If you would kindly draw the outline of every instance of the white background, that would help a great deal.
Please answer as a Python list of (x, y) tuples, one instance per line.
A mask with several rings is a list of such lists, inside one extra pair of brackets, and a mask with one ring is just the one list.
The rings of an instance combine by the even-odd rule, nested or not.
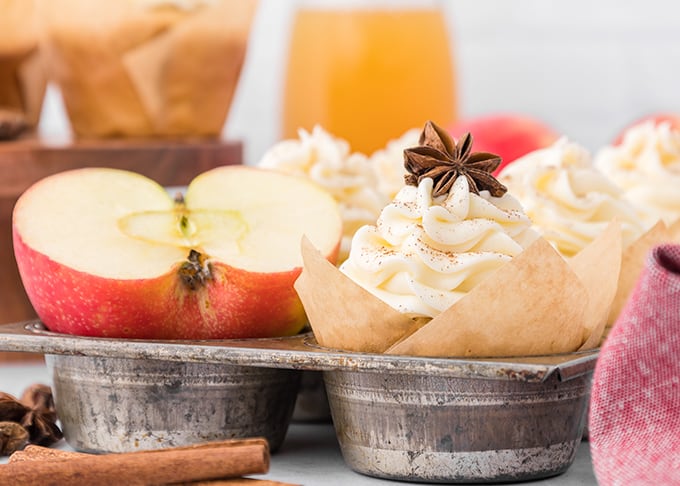
[[(671, 0), (445, 0), (459, 83), (458, 94), (461, 116), (499, 112), (515, 112), (528, 114), (544, 120), (571, 139), (595, 150), (612, 139), (621, 128), (641, 115), (659, 111), (680, 113), (680, 3)], [(243, 139), (246, 145), (246, 163), (255, 163), (266, 149), (278, 140), (279, 104), (291, 4), (290, 0), (262, 0), (254, 23), (248, 54), (241, 79), (225, 130), (225, 137)], [(68, 130), (57, 91), (50, 89), (40, 130), (49, 134)]]

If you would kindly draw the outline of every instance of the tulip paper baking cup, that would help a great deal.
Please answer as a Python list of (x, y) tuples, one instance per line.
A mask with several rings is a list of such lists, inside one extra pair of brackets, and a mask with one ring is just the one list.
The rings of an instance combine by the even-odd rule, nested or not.
[(47, 81), (47, 75), (44, 68), (42, 52), (39, 48), (40, 32), (37, 12), (35, 2), (24, 0), (0, 0), (0, 109), (12, 110), (23, 117), (29, 125), (34, 126), (38, 123)]
[(671, 235), (672, 241), (679, 243), (680, 243), (680, 219), (678, 219), (675, 223), (670, 226), (669, 231)]
[(55, 0), (45, 3), (45, 14), (47, 58), (54, 79), (59, 84), (75, 135), (87, 137), (128, 136), (217, 136), (222, 129), (239, 79), (246, 51), (251, 24), (257, 4), (255, 0), (221, 0), (206, 2), (159, 2), (90, 2), (86, 0)]
[(490, 276), (439, 316), (425, 323), (400, 313), (355, 283), (330, 263), (306, 240), (302, 241), (303, 270), (295, 285), (318, 343), (322, 346), (351, 351), (437, 357), (496, 357), (529, 356), (566, 353), (598, 347), (617, 289), (621, 259), (621, 233), (619, 224), (613, 221), (597, 239), (576, 256), (567, 261), (553, 249), (547, 241), (541, 238)]
[(680, 220), (678, 220), (668, 228), (663, 221), (660, 221), (639, 238), (623, 250), (622, 258), (617, 291), (612, 304), (608, 320), (608, 326), (612, 326), (616, 321), (627, 301), (640, 275), (645, 263), (646, 256), (651, 249), (657, 245), (671, 241), (680, 243)]

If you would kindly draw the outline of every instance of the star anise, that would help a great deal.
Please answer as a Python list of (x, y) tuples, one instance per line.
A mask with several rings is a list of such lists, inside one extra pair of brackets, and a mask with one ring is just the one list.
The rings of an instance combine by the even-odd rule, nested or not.
[(24, 427), (17, 423), (10, 421), (0, 421), (0, 456), (9, 456), (15, 451), (23, 449), (28, 444), (29, 433)]
[(424, 178), (432, 178), (434, 183), (433, 192), (434, 197), (448, 193), (456, 179), (461, 176), (466, 177), (471, 192), (479, 194), (480, 190), (488, 190), (493, 197), (501, 197), (508, 189), (491, 174), (501, 163), (501, 158), (494, 154), (482, 152), (471, 153), (473, 139), (470, 133), (465, 134), (455, 143), (446, 131), (429, 120), (425, 126), (420, 136), (418, 147), (411, 148), (404, 150), (405, 167), (408, 173), (405, 177), (406, 184), (417, 186)]
[(10, 443), (19, 443), (20, 436), (25, 432), (29, 443), (48, 446), (61, 439), (63, 435), (56, 423), (57, 415), (51, 390), (47, 385), (36, 384), (28, 388), (19, 400), (10, 394), (0, 392), (0, 423), (15, 423), (18, 427), (5, 426), (3, 430), (5, 447)]
[(57, 414), (52, 392), (49, 386), (42, 384), (35, 384), (24, 391), (20, 400), (28, 409), (21, 422), (30, 434), (30, 443), (44, 446), (49, 446), (63, 437), (62, 432), (56, 424), (57, 418)]

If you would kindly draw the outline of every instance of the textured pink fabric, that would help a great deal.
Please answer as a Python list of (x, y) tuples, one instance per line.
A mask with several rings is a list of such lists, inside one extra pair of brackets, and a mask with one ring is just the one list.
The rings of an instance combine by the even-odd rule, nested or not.
[(636, 287), (602, 348), (594, 374), (589, 422), (592, 458), (596, 476), (601, 486), (618, 485), (680, 485), (680, 245), (662, 245), (651, 251)]

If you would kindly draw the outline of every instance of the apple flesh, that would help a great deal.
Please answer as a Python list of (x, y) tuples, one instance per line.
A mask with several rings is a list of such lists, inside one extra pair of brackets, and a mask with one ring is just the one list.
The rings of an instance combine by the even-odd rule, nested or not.
[(499, 155), (502, 160), (494, 175), (499, 174), (504, 167), (518, 158), (531, 152), (549, 146), (559, 138), (558, 134), (544, 122), (523, 115), (513, 114), (496, 114), (463, 119), (449, 127), (449, 131), (455, 139), (459, 139), (463, 134), (470, 132), (473, 138), (473, 145), (472, 150), (476, 152), (489, 152)]
[(136, 173), (111, 169), (93, 168), (63, 172), (37, 182), (20, 197), (13, 212), (13, 234), (15, 255), (24, 287), (39, 317), (51, 331), (78, 335), (154, 339), (215, 339), (284, 336), (299, 332), (307, 320), (293, 285), (301, 271), (300, 241), (305, 234), (333, 263), (336, 259), (343, 227), (335, 200), (322, 189), (305, 179), (261, 169), (229, 165), (201, 174), (190, 183), (183, 198), (173, 199), (162, 186)]
[(656, 125), (666, 122), (670, 124), (671, 129), (680, 131), (680, 115), (669, 113), (658, 113), (645, 116), (626, 126), (616, 137), (612, 145), (620, 145), (622, 142), (625, 134), (630, 128), (646, 122), (651, 121)]

